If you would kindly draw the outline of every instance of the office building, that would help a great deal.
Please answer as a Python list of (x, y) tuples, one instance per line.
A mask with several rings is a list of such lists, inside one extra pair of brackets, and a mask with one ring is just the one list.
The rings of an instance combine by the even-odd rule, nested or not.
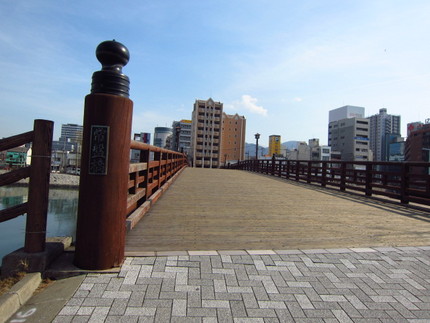
[(171, 139), (172, 133), (172, 128), (166, 127), (155, 127), (154, 132), (154, 138), (153, 145), (162, 148), (170, 149), (170, 143), (169, 136)]
[(192, 124), (192, 120), (186, 120), (184, 119), (179, 121), (174, 121), (172, 124), (173, 133), (172, 138), (172, 150), (177, 151), (183, 152), (190, 155), (191, 147), (191, 138)]
[(387, 114), (387, 109), (383, 108), (379, 110), (379, 114), (374, 115), (367, 118), (370, 122), (369, 127), (369, 135), (370, 149), (372, 150), (375, 161), (388, 161), (389, 157), (387, 149), (388, 145), (387, 143), (389, 140), (391, 134), (400, 135), (400, 116)]
[(297, 148), (287, 152), (287, 159), (292, 160), (303, 160), (322, 161), (326, 161), (331, 160), (331, 147), (326, 145), (320, 146), (318, 137), (317, 138), (309, 139), (308, 144), (305, 142), (298, 142)]
[(225, 165), (228, 163), (236, 162), (239, 160), (244, 160), (245, 156), (245, 143), (246, 121), (245, 117), (237, 114), (229, 115), (223, 112), (222, 117), (221, 141), (222, 143), (220, 151), (221, 151), (221, 164)]
[(269, 155), (270, 157), (274, 155), (276, 156), (280, 156), (281, 154), (281, 136), (279, 135), (273, 135), (269, 136)]
[(318, 138), (313, 138), (308, 141), (310, 149), (310, 160), (317, 161), (329, 161), (331, 156), (331, 147), (326, 145), (320, 146)]
[(80, 165), (82, 149), (83, 126), (76, 124), (62, 124), (61, 131), (61, 135), (58, 141), (53, 141), (52, 144), (51, 166), (53, 171), (58, 171), (76, 174), (80, 173)]
[(354, 118), (356, 117), (329, 122), (329, 130), (328, 145), (331, 146), (332, 151), (339, 151), (341, 154), (341, 161), (372, 161), (373, 157), (369, 143), (369, 120), (364, 118)]
[(389, 161), (393, 161), (400, 162), (404, 161), (405, 142), (403, 138), (398, 134), (386, 134), (385, 143), (385, 148), (386, 154), (388, 158), (387, 160)]
[(329, 123), (335, 121), (337, 121), (342, 119), (355, 118), (364, 118), (365, 112), (365, 108), (356, 106), (347, 105), (342, 107), (332, 110), (329, 111)]
[[(146, 144), (150, 144), (151, 141), (150, 140), (151, 134), (142, 132), (143, 133), (134, 133), (133, 140), (141, 142)], [(134, 149), (131, 150), (130, 160), (132, 163), (136, 163), (140, 161), (140, 150)]]
[(405, 149), (405, 161), (417, 161), (430, 162), (430, 119), (426, 119), (426, 123), (416, 123), (408, 124), (409, 134), (406, 140)]
[(76, 152), (81, 149), (82, 140), (83, 132), (83, 126), (75, 124), (62, 124), (61, 135), (58, 141), (54, 140), (52, 144), (52, 151), (61, 151)]
[(192, 138), (191, 143), (192, 161), (193, 167), (216, 168), (220, 168), (220, 159), (222, 135), (222, 123), (223, 104), (220, 102), (216, 102), (210, 98), (207, 100), (195, 100), (192, 116)]
[(75, 143), (77, 142), (81, 144), (82, 143), (83, 127), (82, 125), (72, 124), (62, 124), (61, 133), (61, 135), (59, 139), (60, 142), (66, 142)]

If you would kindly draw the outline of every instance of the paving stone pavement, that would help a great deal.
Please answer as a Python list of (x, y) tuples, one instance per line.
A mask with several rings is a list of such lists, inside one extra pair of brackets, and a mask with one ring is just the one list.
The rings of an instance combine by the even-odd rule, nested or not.
[(74, 295), (55, 318), (54, 322), (212, 322), (424, 322), (430, 322), (430, 246), (424, 247), (405, 247), (299, 250), (249, 250), (176, 253), (176, 255), (149, 257), (127, 257), (119, 274), (88, 274)]

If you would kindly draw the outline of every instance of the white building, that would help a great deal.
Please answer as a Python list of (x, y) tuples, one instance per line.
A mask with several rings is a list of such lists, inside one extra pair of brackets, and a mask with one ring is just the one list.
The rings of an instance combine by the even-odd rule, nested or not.
[(329, 111), (329, 123), (331, 122), (349, 118), (364, 118), (365, 116), (365, 108), (356, 106), (347, 105), (342, 107), (332, 110)]

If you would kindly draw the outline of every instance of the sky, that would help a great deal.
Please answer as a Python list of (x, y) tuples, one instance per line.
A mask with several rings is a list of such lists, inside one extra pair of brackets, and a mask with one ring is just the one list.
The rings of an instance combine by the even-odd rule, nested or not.
[(243, 115), (247, 118), (246, 142), (253, 143), (255, 133), (261, 133), (259, 144), (267, 147), (269, 135), (281, 135), (281, 141), (319, 139), (321, 144), (327, 144), (328, 111), (346, 105), (365, 106), (366, 116), (377, 114), (380, 108), (386, 108), (388, 113), (401, 116), (402, 136), (406, 136), (406, 123), (430, 119), (430, 0), (204, 0), (126, 0), (122, 1), (62, 0), (0, 0), (0, 139), (31, 130), (35, 118), (55, 121), (54, 140), (60, 136), (61, 124), (83, 123), (84, 97), (90, 93), (92, 73), (102, 68), (94, 55), (99, 42), (114, 39), (124, 44), (130, 52), (130, 61), (122, 70), (130, 79), (130, 98), (134, 103), (132, 132), (153, 132), (155, 126), (171, 126), (173, 120), (190, 119), (195, 100), (212, 98), (223, 103), (225, 113)]

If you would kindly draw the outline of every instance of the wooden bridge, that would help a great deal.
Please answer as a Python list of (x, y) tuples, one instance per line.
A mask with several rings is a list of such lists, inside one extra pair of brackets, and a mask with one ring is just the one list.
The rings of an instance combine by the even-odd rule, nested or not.
[(430, 212), (388, 200), (377, 199), (260, 174), (236, 170), (186, 168), (184, 171), (133, 230), (128, 233), (126, 239), (126, 255), (138, 255), (150, 251), (221, 250), (254, 249), (307, 249), (388, 246), (430, 245)]

